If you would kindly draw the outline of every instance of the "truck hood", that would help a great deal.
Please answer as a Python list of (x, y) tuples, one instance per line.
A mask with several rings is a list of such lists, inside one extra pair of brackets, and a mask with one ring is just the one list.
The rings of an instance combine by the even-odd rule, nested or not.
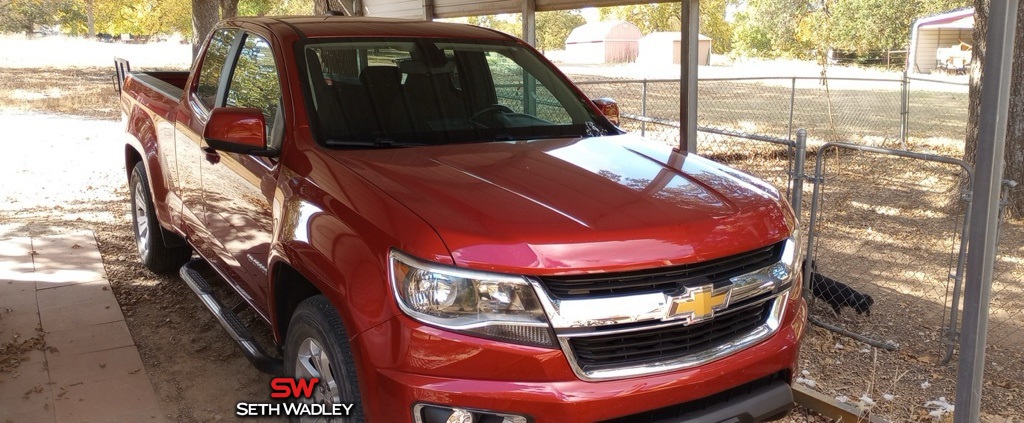
[(792, 212), (772, 186), (723, 165), (630, 135), (587, 138), (501, 142), (356, 151), (333, 151), (332, 156), (420, 216), (437, 231), (457, 265), (483, 270), (540, 275), (603, 271), (620, 271), (696, 262), (752, 250), (786, 238), (793, 223)]

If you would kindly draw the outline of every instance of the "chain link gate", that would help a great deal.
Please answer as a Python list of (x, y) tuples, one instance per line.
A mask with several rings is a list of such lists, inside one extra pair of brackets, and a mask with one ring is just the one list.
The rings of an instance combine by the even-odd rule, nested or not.
[[(817, 149), (814, 174), (808, 178), (813, 184), (807, 254), (804, 271), (805, 294), (811, 306), (810, 321), (814, 324), (887, 350), (908, 347), (916, 354), (938, 353), (944, 362), (951, 358), (957, 337), (958, 307), (964, 274), (967, 229), (964, 224), (970, 209), (971, 167), (961, 160), (941, 156), (843, 143), (826, 143)], [(826, 159), (837, 162), (826, 170)]]

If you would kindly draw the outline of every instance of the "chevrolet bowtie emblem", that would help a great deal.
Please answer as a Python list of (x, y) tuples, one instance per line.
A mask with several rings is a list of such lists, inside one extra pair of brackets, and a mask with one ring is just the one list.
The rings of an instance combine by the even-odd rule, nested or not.
[(707, 320), (713, 317), (715, 312), (723, 310), (728, 306), (731, 295), (731, 290), (715, 293), (713, 285), (704, 285), (696, 287), (687, 288), (684, 294), (670, 298), (670, 306), (667, 314), (662, 320), (673, 320), (682, 319), (686, 320), (686, 325)]

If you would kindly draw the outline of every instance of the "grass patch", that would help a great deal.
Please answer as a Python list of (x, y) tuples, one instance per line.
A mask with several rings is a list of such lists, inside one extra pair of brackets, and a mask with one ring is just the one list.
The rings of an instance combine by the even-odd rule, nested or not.
[(54, 68), (7, 68), (0, 72), (0, 109), (28, 112), (66, 114), (102, 119), (117, 119), (119, 115), (117, 94), (113, 84), (113, 68), (95, 68), (58, 69)]

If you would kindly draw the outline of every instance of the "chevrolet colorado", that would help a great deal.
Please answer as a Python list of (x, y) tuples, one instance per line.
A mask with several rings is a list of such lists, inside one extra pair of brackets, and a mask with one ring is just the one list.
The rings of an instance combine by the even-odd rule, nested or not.
[[(126, 130), (124, 154), (141, 263), (156, 272), (177, 270), (256, 366), (269, 373), (319, 380), (311, 399), (319, 404), (354, 404), (352, 421), (402, 422), (758, 421), (782, 416), (793, 406), (791, 389), (807, 314), (799, 283), (800, 241), (792, 209), (771, 185), (712, 161), (622, 132), (615, 124), (614, 103), (591, 101), (536, 50), (516, 38), (483, 28), (445, 23), (323, 16), (236, 18), (219, 23), (188, 72), (127, 72), (120, 99)], [(270, 326), (276, 346), (269, 353), (211, 291), (210, 278), (220, 277)]]

